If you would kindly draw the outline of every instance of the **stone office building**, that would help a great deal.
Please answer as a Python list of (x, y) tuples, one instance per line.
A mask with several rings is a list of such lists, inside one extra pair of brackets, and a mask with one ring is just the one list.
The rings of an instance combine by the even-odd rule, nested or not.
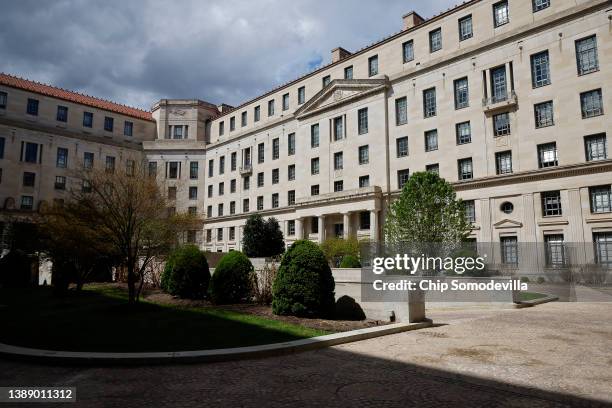
[(216, 251), (239, 249), (245, 219), (255, 212), (279, 219), (287, 244), (302, 237), (320, 242), (331, 236), (355, 236), (376, 241), (381, 239), (386, 209), (413, 171), (434, 171), (453, 183), (473, 223), (472, 237), (481, 242), (498, 242), (506, 259), (512, 260), (518, 242), (598, 242), (598, 260), (612, 262), (612, 162), (608, 152), (612, 75), (612, 0), (472, 0), (424, 21), (415, 11), (404, 15), (402, 31), (353, 53), (339, 47), (332, 51), (330, 64), (235, 107), (196, 100), (161, 100), (147, 112), (4, 75), (0, 79), (0, 203), (6, 212), (32, 211), (62, 195), (63, 168), (82, 164), (128, 166), (134, 155), (143, 155), (164, 185), (176, 211), (195, 211), (205, 216), (204, 229), (191, 235), (205, 250)]

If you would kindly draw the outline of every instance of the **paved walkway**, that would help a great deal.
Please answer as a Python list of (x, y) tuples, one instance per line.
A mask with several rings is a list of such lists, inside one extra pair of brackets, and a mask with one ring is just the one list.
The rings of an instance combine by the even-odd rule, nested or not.
[(76, 386), (78, 403), (70, 406), (97, 407), (129, 407), (152, 406), (193, 407), (239, 406), (244, 407), (411, 407), (475, 406), (544, 407), (570, 406), (595, 400), (612, 402), (612, 304), (549, 303), (532, 308), (513, 310), (437, 310), (429, 312), (435, 322), (449, 324), (295, 355), (227, 363), (140, 367), (55, 367), (0, 360), (0, 385)]

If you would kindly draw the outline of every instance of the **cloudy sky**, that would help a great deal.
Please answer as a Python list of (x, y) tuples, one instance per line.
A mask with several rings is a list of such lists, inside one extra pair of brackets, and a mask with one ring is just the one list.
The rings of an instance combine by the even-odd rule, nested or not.
[(0, 16), (0, 71), (127, 104), (147, 109), (159, 98), (197, 98), (213, 102), (235, 105), (330, 62), (330, 50), (340, 45), (352, 52), (400, 30), (402, 14), (413, 9), (426, 18), (452, 7), (458, 0), (179, 0), (104, 0), (3, 0)]

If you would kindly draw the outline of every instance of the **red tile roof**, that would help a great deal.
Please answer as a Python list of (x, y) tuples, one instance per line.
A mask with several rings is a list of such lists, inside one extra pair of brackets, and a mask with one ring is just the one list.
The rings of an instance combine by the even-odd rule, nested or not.
[(98, 98), (76, 92), (67, 90), (36, 82), (0, 72), (0, 84), (19, 89), (72, 102), (117, 113), (136, 118), (149, 121), (153, 121), (151, 112), (135, 108)]

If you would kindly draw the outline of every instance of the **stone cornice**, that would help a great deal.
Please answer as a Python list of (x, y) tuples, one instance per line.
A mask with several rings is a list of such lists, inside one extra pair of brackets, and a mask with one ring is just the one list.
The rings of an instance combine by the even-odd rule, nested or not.
[(263, 216), (272, 216), (283, 213), (294, 213), (297, 209), (310, 206), (319, 206), (331, 203), (349, 202), (358, 199), (376, 198), (382, 196), (382, 189), (378, 186), (372, 186), (364, 188), (349, 190), (342, 192), (331, 193), (310, 197), (305, 197), (298, 200), (295, 205), (257, 211), (251, 211), (246, 213), (242, 213), (218, 217), (206, 218), (203, 224), (237, 220), (247, 218), (251, 215), (255, 214), (259, 214)]
[(536, 181), (553, 179), (557, 178), (578, 176), (612, 171), (612, 158), (600, 161), (583, 163), (533, 170), (503, 175), (490, 176), (467, 181), (454, 182), (452, 183), (456, 191), (461, 191), (520, 183), (532, 182)]
[(291, 213), (295, 212), (295, 206), (287, 206), (283, 207), (256, 211), (250, 211), (246, 213), (241, 213), (230, 215), (220, 216), (209, 218), (204, 218), (204, 225), (212, 223), (216, 223), (235, 220), (245, 219), (252, 215), (258, 214), (264, 216), (273, 216), (278, 214), (287, 213)]
[(318, 206), (331, 203), (337, 203), (341, 202), (352, 201), (356, 199), (360, 199), (374, 197), (378, 197), (382, 196), (382, 189), (378, 186), (370, 186), (341, 192), (337, 192), (314, 196), (301, 198), (296, 201), (296, 208), (311, 206)]

